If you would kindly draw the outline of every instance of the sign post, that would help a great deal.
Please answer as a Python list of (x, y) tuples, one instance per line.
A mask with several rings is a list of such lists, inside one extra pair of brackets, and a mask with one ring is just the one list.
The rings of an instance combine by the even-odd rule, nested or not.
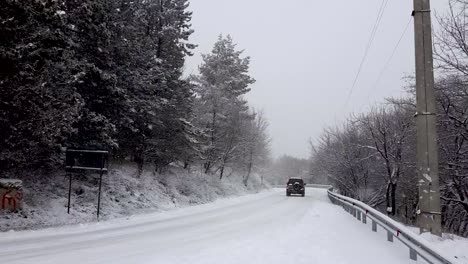
[(68, 214), (70, 213), (71, 201), (72, 177), (74, 173), (86, 172), (99, 173), (99, 185), (98, 194), (97, 215), (98, 221), (100, 214), (101, 192), (102, 188), (102, 180), (103, 174), (108, 173), (108, 156), (109, 152), (102, 150), (89, 150), (67, 149), (66, 152), (66, 160), (65, 169), (69, 177), (68, 209)]

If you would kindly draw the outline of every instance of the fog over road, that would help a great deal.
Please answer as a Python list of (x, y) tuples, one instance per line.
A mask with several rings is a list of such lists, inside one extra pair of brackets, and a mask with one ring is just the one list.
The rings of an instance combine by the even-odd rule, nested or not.
[(339, 207), (329, 203), (325, 190), (308, 188), (305, 197), (286, 197), (284, 188), (276, 188), (271, 191), (240, 197), (225, 199), (209, 204), (94, 224), (47, 229), (38, 231), (11, 232), (0, 234), (0, 260), (4, 263), (12, 264), (17, 263), (110, 263), (114, 264), (127, 263), (214, 263), (218, 264), (223, 263), (350, 263), (409, 263), (407, 247), (386, 242), (382, 234), (371, 232), (367, 226), (356, 221)]

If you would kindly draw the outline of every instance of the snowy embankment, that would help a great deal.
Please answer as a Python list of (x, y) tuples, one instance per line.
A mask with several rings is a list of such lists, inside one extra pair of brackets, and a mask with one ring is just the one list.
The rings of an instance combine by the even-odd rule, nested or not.
[[(445, 259), (449, 263), (459, 263), (468, 264), (468, 261), (466, 249), (468, 249), (468, 239), (449, 234), (444, 233), (442, 237), (438, 237), (430, 234), (430, 233), (419, 234), (419, 228), (411, 226), (406, 226), (394, 219), (390, 218), (381, 212), (362, 202), (333, 192), (328, 191), (329, 197), (333, 196), (345, 201), (351, 205), (355, 206), (366, 212), (372, 220), (365, 223), (369, 228), (374, 221), (378, 223), (377, 233), (381, 233), (382, 237), (388, 233), (387, 228), (397, 236), (400, 232), (405, 235), (405, 240), (414, 241), (422, 247), (429, 249)], [(408, 242), (402, 242), (400, 239), (396, 240), (396, 244), (405, 244)], [(412, 241), (408, 245), (414, 245)], [(381, 223), (386, 223), (382, 225)]]
[[(132, 215), (167, 210), (173, 208), (211, 202), (219, 198), (257, 192), (264, 188), (257, 175), (251, 175), (247, 188), (242, 182), (242, 178), (235, 174), (226, 177), (220, 182), (218, 175), (205, 175), (198, 172), (191, 172), (177, 168), (173, 168), (161, 175), (146, 171), (140, 178), (136, 178), (136, 169), (130, 166), (111, 168), (110, 174), (103, 177), (102, 201), (101, 206), (101, 220), (105, 220)], [(60, 175), (43, 177), (34, 177), (34, 183), (26, 177), (23, 181), (24, 195), (24, 207), (21, 213), (13, 213), (0, 212), (0, 231), (31, 229), (91, 222), (96, 221), (98, 182), (98, 176), (75, 176), (73, 180), (71, 211), (69, 215), (67, 213), (68, 178), (64, 173)]]
[[(426, 245), (437, 251), (442, 255), (450, 260), (455, 261), (451, 263), (458, 264), (468, 264), (468, 238), (460, 237), (452, 234), (448, 234), (444, 233), (442, 237), (438, 237), (429, 233), (419, 234), (419, 228), (411, 226), (406, 226), (403, 229), (408, 232), (413, 232), (419, 236), (421, 242), (427, 241)], [(404, 246), (402, 242), (395, 238), (394, 243), (388, 243), (388, 247), (398, 247), (405, 251), (408, 251), (408, 247)], [(377, 236), (382, 240), (385, 241), (387, 233), (387, 231), (380, 227), (377, 228), (378, 232), (373, 234)], [(367, 221), (367, 223), (362, 225), (368, 230), (364, 231), (366, 232), (374, 233), (371, 230), (372, 221)], [(350, 221), (356, 222), (360, 226), (359, 221), (355, 221), (350, 215)], [(423, 260), (420, 257), (418, 263), (428, 263)], [(396, 224), (399, 225), (404, 226), (403, 224)], [(414, 262), (407, 262), (410, 263), (416, 263)]]
[[(464, 264), (468, 264), (468, 238), (465, 238), (451, 234), (444, 233), (442, 237), (435, 236), (429, 233), (424, 233), (419, 236), (424, 239), (430, 243), (434, 247), (445, 254), (455, 258), (459, 263)], [(419, 228), (412, 227), (408, 228), (414, 233), (419, 234)]]

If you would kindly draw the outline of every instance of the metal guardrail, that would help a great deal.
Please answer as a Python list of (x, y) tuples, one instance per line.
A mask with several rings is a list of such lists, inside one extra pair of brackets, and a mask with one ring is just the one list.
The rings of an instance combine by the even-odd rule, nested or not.
[(330, 189), (331, 186), (330, 185), (316, 184), (307, 184), (306, 187), (316, 188), (329, 189)]
[(372, 222), (372, 231), (377, 232), (377, 225), (387, 231), (387, 240), (392, 243), (395, 237), (409, 248), (409, 257), (413, 260), (417, 260), (418, 256), (431, 264), (437, 264), (441, 263), (446, 264), (454, 264), (458, 263), (456, 260), (442, 254), (432, 247), (428, 242), (424, 241), (404, 226), (366, 204), (351, 198), (334, 193), (332, 187), (328, 185), (328, 196), (332, 203), (342, 206), (346, 211), (352, 215), (358, 220), (366, 224), (368, 217)]

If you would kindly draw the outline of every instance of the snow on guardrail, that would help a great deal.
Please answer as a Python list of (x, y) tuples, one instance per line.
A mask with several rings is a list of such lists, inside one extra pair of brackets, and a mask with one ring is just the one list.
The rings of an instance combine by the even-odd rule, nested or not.
[(398, 239), (410, 249), (410, 258), (417, 261), (417, 256), (419, 256), (431, 264), (436, 264), (440, 263), (447, 264), (458, 264), (457, 260), (440, 252), (429, 243), (415, 234), (403, 225), (399, 223), (368, 205), (360, 201), (338, 194), (333, 192), (333, 188), (329, 185), (328, 195), (329, 199), (335, 204), (341, 205), (345, 210), (364, 223), (366, 223), (368, 217), (373, 221), (372, 226), (373, 231), (377, 231), (377, 225), (383, 227), (387, 232), (387, 237), (388, 241), (393, 241), (394, 236)]

